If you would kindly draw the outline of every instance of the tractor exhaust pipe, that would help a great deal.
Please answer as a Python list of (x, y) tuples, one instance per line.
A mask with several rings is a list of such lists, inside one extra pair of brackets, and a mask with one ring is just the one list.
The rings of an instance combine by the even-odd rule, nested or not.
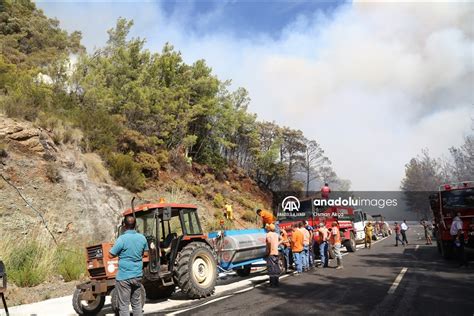
[(134, 202), (136, 197), (134, 196), (131, 201), (131, 208), (134, 219), (136, 219), (134, 204)]

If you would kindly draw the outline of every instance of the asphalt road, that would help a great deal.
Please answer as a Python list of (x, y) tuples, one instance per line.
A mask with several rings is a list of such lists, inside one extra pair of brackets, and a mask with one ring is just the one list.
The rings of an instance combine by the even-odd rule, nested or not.
[[(343, 257), (344, 270), (337, 270), (333, 268), (315, 269), (300, 276), (290, 275), (282, 279), (279, 289), (269, 288), (261, 281), (245, 288), (229, 292), (176, 309), (147, 315), (282, 315), (467, 315), (474, 316), (474, 269), (471, 261), (471, 268), (459, 268), (455, 262), (447, 261), (440, 258), (435, 245), (427, 246), (422, 238), (422, 227), (412, 227), (408, 234), (409, 246), (395, 247), (393, 235), (373, 245), (372, 249), (360, 249)], [(333, 267), (336, 262), (329, 262)]]

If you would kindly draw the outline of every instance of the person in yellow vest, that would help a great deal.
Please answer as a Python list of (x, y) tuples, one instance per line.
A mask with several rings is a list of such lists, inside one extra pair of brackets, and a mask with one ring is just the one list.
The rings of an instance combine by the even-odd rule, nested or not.
[(337, 222), (333, 222), (331, 226), (330, 239), (331, 247), (333, 248), (335, 255), (337, 263), (337, 265), (336, 269), (339, 269), (343, 268), (342, 264), (341, 245), (341, 238), (339, 229), (338, 224)]
[(371, 248), (372, 238), (374, 227), (373, 227), (371, 222), (368, 222), (365, 227), (364, 229), (365, 235), (365, 248), (367, 248), (367, 244), (369, 249)]
[(234, 220), (233, 211), (232, 205), (230, 203), (226, 203), (224, 207), (225, 211), (225, 217), (230, 220)]

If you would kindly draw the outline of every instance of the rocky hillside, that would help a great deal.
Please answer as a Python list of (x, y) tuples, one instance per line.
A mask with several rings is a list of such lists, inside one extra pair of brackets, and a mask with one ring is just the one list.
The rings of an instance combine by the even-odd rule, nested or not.
[[(30, 123), (18, 121), (0, 116), (0, 140), (3, 144), (6, 155), (2, 160), (0, 171), (3, 176), (20, 190), (30, 203), (42, 213), (54, 234), (60, 239), (89, 236), (94, 240), (111, 238), (120, 212), (132, 195), (128, 191), (112, 183), (99, 157), (94, 154), (83, 154), (76, 144), (55, 144), (51, 132), (34, 126)], [(37, 229), (43, 229), (40, 218), (22, 199), (16, 190), (1, 179), (0, 212), (2, 219), (2, 231), (25, 235), (37, 232)]]
[[(60, 142), (57, 130), (49, 130), (36, 126), (32, 123), (8, 118), (0, 114), (0, 141), (2, 153), (0, 172), (10, 183), (17, 187), (29, 202), (42, 213), (56, 238), (60, 240), (80, 240), (84, 242), (94, 242), (112, 239), (121, 213), (129, 205), (132, 195), (128, 190), (114, 184), (99, 156), (92, 153), (83, 153), (78, 145), (82, 135), (76, 129), (66, 142), (63, 136)], [(268, 206), (269, 196), (260, 190), (254, 182), (237, 169), (230, 169), (217, 177), (206, 167), (194, 164), (185, 175), (171, 171), (161, 174), (159, 182), (149, 184), (149, 188), (137, 195), (143, 200), (156, 200), (160, 197), (165, 197), (168, 201), (191, 202), (199, 205), (201, 219), (207, 229), (212, 229), (222, 214), (221, 207), (224, 200), (232, 201), (237, 214), (236, 227), (245, 227), (255, 225), (248, 213), (258, 206)], [(40, 218), (22, 199), (16, 189), (0, 178), (0, 202), (1, 230), (17, 236), (35, 234), (45, 230)]]

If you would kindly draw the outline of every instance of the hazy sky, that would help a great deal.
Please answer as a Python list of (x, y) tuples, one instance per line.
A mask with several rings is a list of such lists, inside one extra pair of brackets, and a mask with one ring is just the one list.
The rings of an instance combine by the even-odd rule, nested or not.
[(472, 132), (474, 113), (474, 2), (434, 3), (419, 1), (411, 3), (395, 3), (281, 0), (277, 1), (195, 1), (131, 2), (80, 2), (60, 1), (37, 2), (48, 16), (58, 18), (65, 29), (83, 31), (83, 42), (90, 51), (103, 45), (107, 38), (106, 30), (113, 27), (119, 16), (133, 19), (135, 24), (131, 35), (147, 38), (147, 49), (159, 52), (165, 42), (171, 42), (188, 63), (204, 58), (220, 79), (232, 79), (235, 87), (242, 86), (249, 90), (252, 100), (250, 111), (257, 113), (259, 118), (302, 130), (306, 136), (321, 143), (340, 177), (350, 179), (354, 190), (398, 190), (406, 162), (427, 147), (434, 156), (447, 155), (449, 146), (460, 146), (465, 135)]

